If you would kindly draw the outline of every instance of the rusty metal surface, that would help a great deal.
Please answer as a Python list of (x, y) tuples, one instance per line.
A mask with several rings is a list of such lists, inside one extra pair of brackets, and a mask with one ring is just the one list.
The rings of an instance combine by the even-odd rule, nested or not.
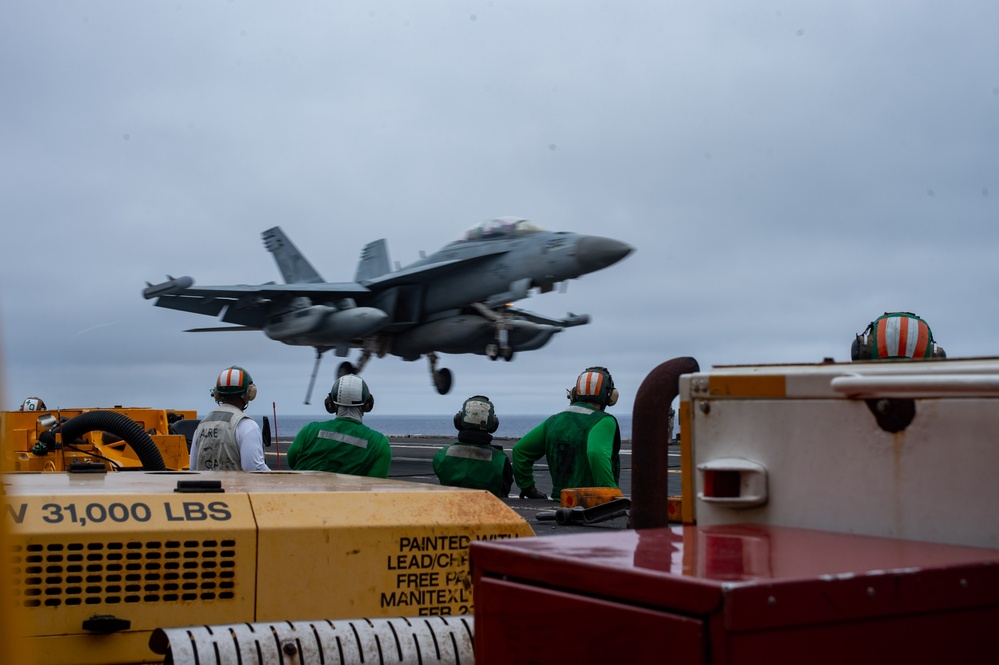
[(664, 527), (669, 524), (668, 445), (672, 434), (669, 430), (668, 412), (671, 404), (679, 392), (679, 376), (699, 371), (698, 361), (689, 357), (679, 357), (662, 363), (651, 371), (641, 385), (636, 396), (633, 408), (632, 443), (633, 456), (631, 526), (637, 529)]

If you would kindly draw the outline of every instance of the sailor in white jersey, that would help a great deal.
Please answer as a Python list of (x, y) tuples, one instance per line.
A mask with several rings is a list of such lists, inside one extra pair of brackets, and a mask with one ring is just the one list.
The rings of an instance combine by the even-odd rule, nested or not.
[(257, 423), (244, 412), (250, 401), (255, 398), (257, 390), (249, 374), (241, 367), (233, 366), (221, 371), (211, 394), (218, 407), (201, 420), (194, 434), (190, 451), (190, 470), (232, 471), (270, 471), (265, 461), (261, 431)]

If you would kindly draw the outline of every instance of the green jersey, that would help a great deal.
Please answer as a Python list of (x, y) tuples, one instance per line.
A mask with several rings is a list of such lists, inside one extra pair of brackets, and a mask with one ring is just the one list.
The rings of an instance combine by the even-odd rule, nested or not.
[(533, 463), (543, 456), (547, 457), (553, 485), (552, 498), (557, 500), (562, 488), (591, 487), (618, 487), (620, 475), (620, 430), (615, 417), (584, 402), (574, 402), (569, 408), (550, 417), (525, 435), (513, 447), (513, 468), (517, 486), (526, 490), (534, 485)]
[(313, 422), (301, 429), (288, 450), (287, 459), (291, 468), (298, 470), (315, 470), (362, 476), (387, 478), (391, 459), (391, 448), (387, 437), (352, 418), (340, 417), (324, 422)]
[(433, 458), (433, 468), (442, 485), (488, 490), (500, 498), (506, 498), (512, 485), (512, 473), (509, 459), (506, 454), (500, 447), (489, 444), (468, 443), (459, 441), (444, 447)]

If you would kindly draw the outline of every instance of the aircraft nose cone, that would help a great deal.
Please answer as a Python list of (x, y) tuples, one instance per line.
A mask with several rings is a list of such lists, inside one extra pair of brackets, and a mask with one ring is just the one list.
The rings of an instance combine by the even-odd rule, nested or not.
[(581, 239), (577, 245), (577, 259), (583, 269), (587, 272), (596, 271), (607, 267), (621, 260), (631, 253), (634, 248), (627, 244), (613, 239), (593, 236), (588, 236)]

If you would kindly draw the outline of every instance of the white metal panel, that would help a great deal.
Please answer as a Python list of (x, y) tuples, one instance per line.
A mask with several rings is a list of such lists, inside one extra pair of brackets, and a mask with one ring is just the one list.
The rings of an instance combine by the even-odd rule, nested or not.
[[(747, 398), (729, 394), (709, 397), (690, 388), (699, 376), (739, 375), (735, 368), (698, 375), (687, 381), (685, 398), (691, 400), (693, 468), (722, 458), (737, 457), (761, 464), (768, 474), (768, 502), (761, 507), (739, 509), (695, 499), (695, 520), (701, 525), (751, 522), (999, 548), (999, 484), (994, 481), (999, 462), (999, 398), (983, 396), (957, 398), (948, 394), (958, 384), (963, 395), (980, 388), (980, 395), (994, 395), (990, 380), (972, 381), (954, 380), (954, 374), (997, 374), (999, 360), (967, 362), (906, 362), (759, 368), (745, 375), (787, 372), (789, 397)], [(833, 377), (858, 374), (897, 375), (889, 381), (896, 391), (908, 375), (921, 398), (914, 400), (915, 417), (904, 430), (891, 434), (880, 427), (866, 401), (832, 390)], [(790, 388), (793, 383), (829, 397), (804, 400)], [(693, 497), (703, 491), (701, 472), (693, 472)], [(936, 381), (943, 396), (925, 396)], [(877, 378), (870, 385), (888, 384), (889, 380)]]

